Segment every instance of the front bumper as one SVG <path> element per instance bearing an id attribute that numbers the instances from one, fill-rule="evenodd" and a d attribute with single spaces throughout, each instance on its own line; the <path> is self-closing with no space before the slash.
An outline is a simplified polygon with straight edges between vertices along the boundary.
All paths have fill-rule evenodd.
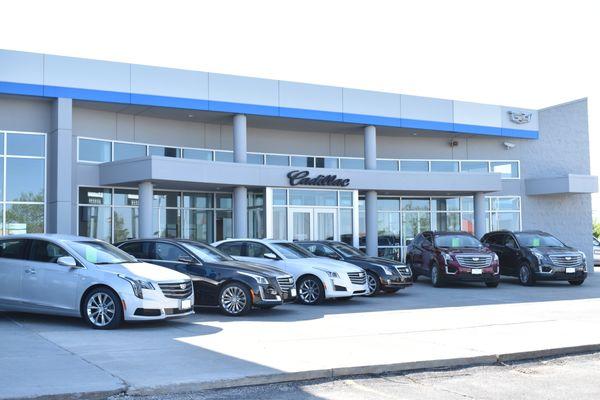
<path id="1" fill-rule="evenodd" d="M 129 293 L 125 290 L 118 293 L 123 303 L 124 313 L 124 319 L 128 321 L 147 320 L 160 320 L 170 318 L 184 317 L 194 313 L 193 307 L 194 299 L 193 293 L 185 299 L 179 299 L 169 298 L 165 297 L 160 289 L 150 290 L 143 289 L 143 300 L 136 297 L 133 292 Z"/>
<path id="2" fill-rule="evenodd" d="M 323 282 L 325 289 L 325 298 L 334 298 L 358 296 L 366 295 L 368 292 L 368 287 L 366 281 L 366 273 L 365 275 L 364 284 L 354 284 L 345 273 L 340 273 L 338 278 L 330 278 L 326 281 Z"/>
<path id="3" fill-rule="evenodd" d="M 413 285 L 412 276 L 398 275 L 381 275 L 379 277 L 382 288 L 394 288 L 394 289 L 398 288 L 403 289 Z"/>
<path id="4" fill-rule="evenodd" d="M 539 281 L 573 281 L 585 279 L 587 278 L 587 273 L 585 265 L 586 264 L 575 267 L 571 267 L 572 269 L 550 265 L 543 264 L 540 268 L 541 272 L 539 271 L 534 272 L 535 279 Z M 566 272 L 569 271 L 574 271 L 575 272 Z"/>

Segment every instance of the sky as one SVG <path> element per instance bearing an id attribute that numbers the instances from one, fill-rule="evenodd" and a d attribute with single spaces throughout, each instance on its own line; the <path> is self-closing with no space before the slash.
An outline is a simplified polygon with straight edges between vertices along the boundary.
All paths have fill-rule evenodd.
<path id="1" fill-rule="evenodd" d="M 600 54 L 598 43 L 600 36 L 600 2 L 594 0 L 544 1 L 527 0 L 379 1 L 328 0 L 230 1 L 137 0 L 69 1 L 0 0 L 0 48 L 269 78 L 538 109 L 587 96 L 589 105 L 592 174 L 600 175 L 600 71 Z M 593 206 L 600 211 L 600 197 L 596 195 Z"/>

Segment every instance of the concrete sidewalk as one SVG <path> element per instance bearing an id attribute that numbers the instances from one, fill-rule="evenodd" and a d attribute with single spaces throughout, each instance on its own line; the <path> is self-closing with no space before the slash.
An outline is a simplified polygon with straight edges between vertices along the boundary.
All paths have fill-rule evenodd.
<path id="1" fill-rule="evenodd" d="M 0 314 L 0 398 L 77 395 L 83 393 L 88 397 L 101 397 L 120 392 L 139 394 L 197 390 L 211 388 L 380 372 L 493 363 L 499 359 L 529 358 L 567 351 L 600 349 L 600 278 L 592 277 L 581 288 L 562 283 L 550 283 L 528 288 L 521 287 L 508 280 L 495 290 L 472 284 L 435 290 L 426 281 L 396 295 L 355 299 L 345 302 L 333 302 L 315 307 L 289 305 L 268 311 L 258 311 L 243 318 L 227 318 L 212 310 L 207 310 L 186 319 L 148 324 L 129 324 L 117 331 L 99 331 L 88 329 L 80 320 L 21 314 Z"/>

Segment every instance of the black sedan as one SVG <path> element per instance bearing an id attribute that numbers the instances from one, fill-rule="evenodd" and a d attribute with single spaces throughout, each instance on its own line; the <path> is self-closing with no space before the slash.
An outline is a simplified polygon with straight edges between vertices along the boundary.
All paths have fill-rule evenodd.
<path id="1" fill-rule="evenodd" d="M 361 251 L 343 242 L 323 240 L 325 241 L 301 241 L 294 243 L 301 246 L 317 256 L 326 257 L 347 262 L 363 268 L 367 274 L 367 281 L 369 288 L 369 296 L 373 296 L 378 294 L 382 291 L 392 293 L 412 285 L 412 273 L 409 267 L 403 265 L 396 261 L 388 259 L 368 256 Z"/>
<path id="2" fill-rule="evenodd" d="M 169 268 L 189 275 L 193 280 L 195 296 L 195 306 L 219 306 L 224 313 L 234 316 L 246 314 L 254 307 L 269 308 L 279 305 L 286 301 L 294 301 L 296 297 L 295 283 L 292 276 L 276 268 L 238 261 L 211 246 L 194 241 L 159 238 L 131 240 L 116 244 L 116 246 L 140 260 Z"/>

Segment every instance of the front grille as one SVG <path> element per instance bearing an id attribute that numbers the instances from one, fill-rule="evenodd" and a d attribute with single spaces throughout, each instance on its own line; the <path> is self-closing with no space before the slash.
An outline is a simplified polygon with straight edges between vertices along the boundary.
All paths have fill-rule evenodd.
<path id="1" fill-rule="evenodd" d="M 400 275 L 407 276 L 411 276 L 412 274 L 410 268 L 407 266 L 397 266 L 396 268 Z"/>
<path id="2" fill-rule="evenodd" d="M 366 283 L 366 274 L 363 272 L 352 272 L 347 274 L 351 282 L 356 285 L 362 285 Z"/>
<path id="3" fill-rule="evenodd" d="M 159 283 L 159 286 L 163 293 L 165 297 L 175 299 L 183 299 L 187 298 L 191 295 L 193 290 L 191 281 L 179 281 L 181 282 Z"/>
<path id="4" fill-rule="evenodd" d="M 458 262 L 462 267 L 473 268 L 483 268 L 491 266 L 492 259 L 492 255 L 468 254 L 455 255 Z"/>
<path id="5" fill-rule="evenodd" d="M 289 292 L 294 286 L 294 281 L 292 277 L 290 276 L 284 277 L 286 276 L 282 277 L 277 277 L 277 281 L 283 293 L 284 292 Z"/>
<path id="6" fill-rule="evenodd" d="M 568 254 L 554 254 L 548 255 L 553 264 L 560 267 L 571 267 L 578 266 L 582 263 L 583 259 L 581 254 L 575 253 Z"/>

